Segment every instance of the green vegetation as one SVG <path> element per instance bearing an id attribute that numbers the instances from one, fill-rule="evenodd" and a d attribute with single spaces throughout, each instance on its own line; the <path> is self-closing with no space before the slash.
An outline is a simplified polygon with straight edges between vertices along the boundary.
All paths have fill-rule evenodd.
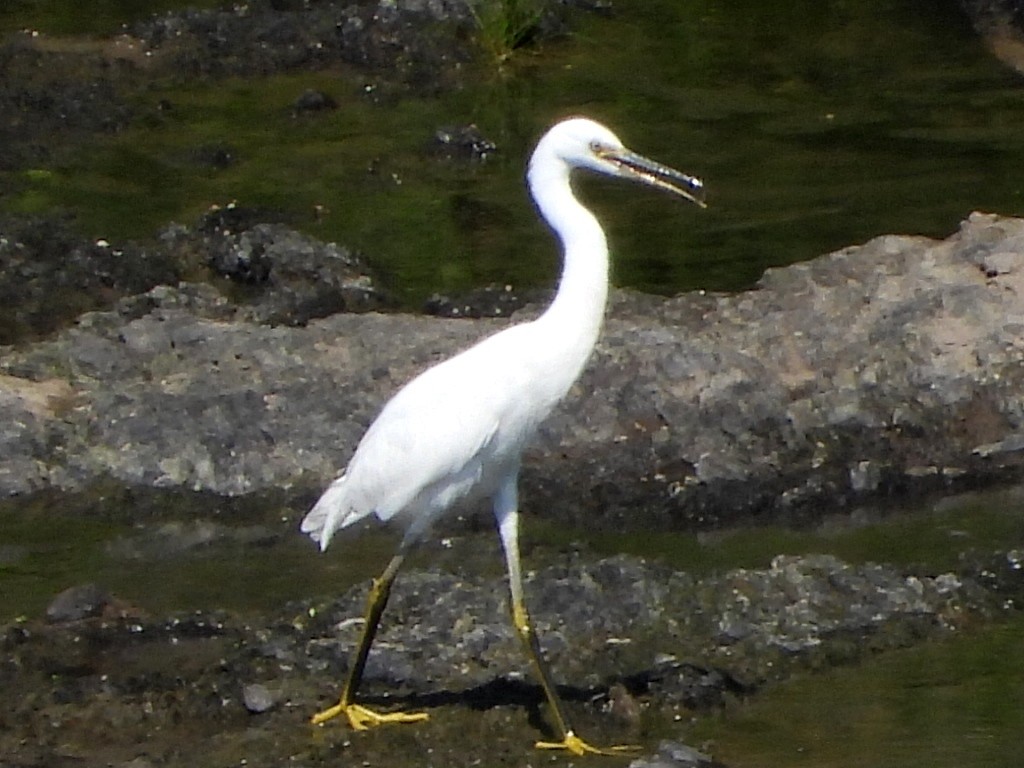
<path id="1" fill-rule="evenodd" d="M 500 65 L 507 61 L 516 49 L 527 43 L 536 32 L 536 28 L 544 13 L 546 4 L 546 0 L 478 0 L 470 3 L 469 7 L 477 23 L 480 42 L 491 57 Z"/>

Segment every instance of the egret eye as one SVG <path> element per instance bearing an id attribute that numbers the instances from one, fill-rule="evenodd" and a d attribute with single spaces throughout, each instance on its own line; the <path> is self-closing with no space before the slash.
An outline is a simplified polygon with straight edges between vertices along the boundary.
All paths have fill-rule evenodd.
<path id="1" fill-rule="evenodd" d="M 604 145 L 600 141 L 594 140 L 590 142 L 590 149 L 594 154 L 599 155 L 603 154 L 605 150 Z"/>

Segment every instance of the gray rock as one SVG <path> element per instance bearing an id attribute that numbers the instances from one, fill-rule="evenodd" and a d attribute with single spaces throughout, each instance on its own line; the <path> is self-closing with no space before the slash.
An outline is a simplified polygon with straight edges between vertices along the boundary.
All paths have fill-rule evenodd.
<path id="1" fill-rule="evenodd" d="M 724 692 L 743 691 L 817 660 L 854 660 L 873 649 L 904 646 L 908 633 L 938 636 L 952 629 L 946 619 L 971 604 L 973 610 L 1000 602 L 994 591 L 984 599 L 974 579 L 953 574 L 908 576 L 891 567 L 871 564 L 851 565 L 831 556 L 778 556 L 766 569 L 743 569 L 701 578 L 625 556 L 546 568 L 525 579 L 527 598 L 545 655 L 562 678 L 588 690 L 603 690 L 609 680 L 633 670 L 639 673 L 626 686 L 693 708 L 721 702 Z M 366 679 L 371 690 L 394 689 L 422 690 L 433 685 L 461 687 L 485 685 L 497 675 L 524 680 L 532 673 L 508 618 L 506 588 L 500 579 L 460 576 L 430 571 L 404 573 L 395 590 L 367 666 Z M 361 631 L 365 592 L 361 587 L 335 600 L 309 602 L 291 610 L 307 617 L 297 629 L 306 647 L 296 663 L 340 677 Z M 742 624 L 742 634 L 723 631 Z M 1008 583 L 1020 583 L 1020 577 L 1007 574 Z M 675 659 L 701 659 L 700 666 Z"/>
<path id="2" fill-rule="evenodd" d="M 976 214 L 946 241 L 888 236 L 799 265 L 767 271 L 757 290 L 737 295 L 690 294 L 668 300 L 622 292 L 614 294 L 605 333 L 580 383 L 542 429 L 524 464 L 524 506 L 586 525 L 705 527 L 754 516 L 816 516 L 824 499 L 841 505 L 883 495 L 1021 478 L 1024 415 L 1024 220 Z M 51 340 L 4 350 L 0 370 L 13 389 L 55 379 L 65 382 L 67 409 L 28 409 L 22 399 L 0 397 L 6 451 L 0 457 L 0 492 L 17 493 L 40 487 L 79 488 L 105 475 L 130 485 L 198 489 L 234 495 L 294 485 L 311 494 L 335 477 L 383 402 L 418 371 L 503 326 L 507 320 L 460 321 L 396 315 L 331 315 L 300 328 L 269 327 L 221 312 L 203 289 L 181 286 L 153 291 L 121 312 L 93 312 Z"/>
<path id="3" fill-rule="evenodd" d="M 242 286 L 231 295 L 239 307 L 239 318 L 259 323 L 303 325 L 311 320 L 339 312 L 380 310 L 391 304 L 388 295 L 375 286 L 362 259 L 352 252 L 333 243 L 325 244 L 280 224 L 251 223 L 254 212 L 229 207 L 209 213 L 195 230 L 177 228 L 166 230 L 163 240 L 173 260 L 183 263 L 199 260 L 205 262 L 214 273 Z"/>
<path id="4" fill-rule="evenodd" d="M 652 756 L 638 759 L 631 762 L 628 768 L 696 768 L 700 766 L 711 766 L 716 765 L 710 756 L 684 744 L 670 740 L 664 740 L 659 744 L 657 753 Z"/>
<path id="5" fill-rule="evenodd" d="M 261 222 L 266 212 L 228 206 L 211 210 L 192 227 L 173 224 L 162 230 L 157 243 L 143 246 L 132 243 L 116 246 L 104 241 L 85 240 L 61 219 L 0 217 L 0 343 L 13 343 L 51 334 L 86 311 L 116 308 L 124 316 L 139 317 L 159 306 L 177 305 L 209 318 L 248 320 L 260 323 L 297 325 L 341 311 L 361 312 L 384 309 L 392 304 L 390 296 L 376 285 L 362 257 L 333 243 L 322 243 L 281 224 Z M 176 285 L 184 274 L 207 278 L 224 292 L 207 285 L 184 284 L 175 295 L 166 286 Z M 91 350 L 102 357 L 111 348 L 98 340 L 84 340 L 83 358 Z M 53 302 L 54 291 L 60 292 L 61 301 Z"/>
<path id="6" fill-rule="evenodd" d="M 262 684 L 248 684 L 243 687 L 242 693 L 244 706 L 250 713 L 259 714 L 267 711 L 273 707 L 276 703 L 275 698 L 268 688 Z"/>
<path id="7" fill-rule="evenodd" d="M 46 620 L 53 623 L 76 621 L 89 617 L 100 615 L 105 607 L 110 603 L 110 594 L 106 589 L 93 583 L 69 588 L 58 594 L 46 609 Z"/>

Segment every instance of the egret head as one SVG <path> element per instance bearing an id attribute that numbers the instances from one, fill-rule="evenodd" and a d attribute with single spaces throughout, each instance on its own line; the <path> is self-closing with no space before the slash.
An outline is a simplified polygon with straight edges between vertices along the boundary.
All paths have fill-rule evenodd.
<path id="1" fill-rule="evenodd" d="M 667 191 L 704 207 L 704 186 L 700 179 L 683 173 L 642 156 L 626 148 L 618 137 L 605 126 L 586 118 L 572 118 L 560 122 L 550 129 L 537 146 L 531 166 L 557 159 L 569 168 L 584 168 L 607 175 L 635 181 Z"/>

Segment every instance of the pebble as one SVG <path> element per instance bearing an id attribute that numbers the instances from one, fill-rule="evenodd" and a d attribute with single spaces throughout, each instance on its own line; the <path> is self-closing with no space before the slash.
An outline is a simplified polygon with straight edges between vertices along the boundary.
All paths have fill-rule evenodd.
<path id="1" fill-rule="evenodd" d="M 248 684 L 243 687 L 243 703 L 245 707 L 250 713 L 257 714 L 265 712 L 272 708 L 276 702 L 274 696 L 271 692 L 265 685 L 256 683 L 257 684 Z"/>

